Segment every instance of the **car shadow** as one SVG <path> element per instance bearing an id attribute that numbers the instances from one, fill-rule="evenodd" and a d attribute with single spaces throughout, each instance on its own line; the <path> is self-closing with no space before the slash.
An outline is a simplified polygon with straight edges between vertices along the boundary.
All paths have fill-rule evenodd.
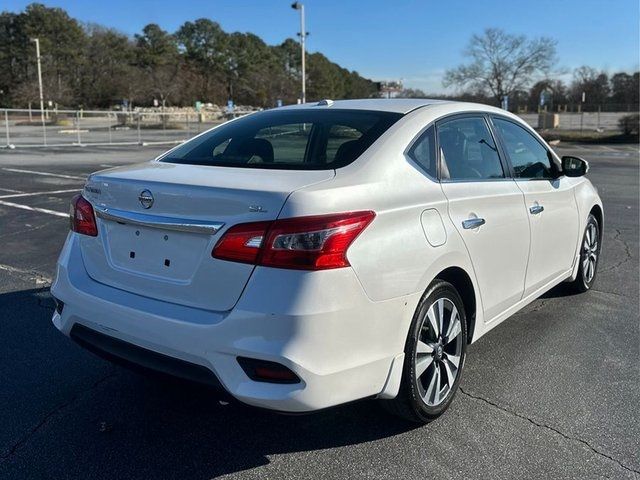
<path id="1" fill-rule="evenodd" d="M 576 295 L 580 293 L 573 288 L 571 284 L 567 282 L 564 282 L 557 285 L 550 290 L 546 292 L 538 298 L 545 299 L 568 297 Z"/>
<path id="2" fill-rule="evenodd" d="M 75 475 L 97 478 L 211 478 L 269 464 L 272 455 L 328 449 L 367 442 L 408 432 L 417 426 L 387 415 L 374 401 L 363 401 L 308 415 L 295 416 L 278 414 L 233 403 L 208 388 L 183 382 L 149 378 L 112 365 L 85 351 L 58 332 L 50 321 L 54 305 L 45 289 L 35 289 L 0 294 L 0 313 L 4 350 L 14 354 L 4 356 L 0 366 L 0 397 L 9 399 L 0 413 L 0 424 L 8 426 L 0 437 L 0 470 L 35 477 L 61 478 Z"/>

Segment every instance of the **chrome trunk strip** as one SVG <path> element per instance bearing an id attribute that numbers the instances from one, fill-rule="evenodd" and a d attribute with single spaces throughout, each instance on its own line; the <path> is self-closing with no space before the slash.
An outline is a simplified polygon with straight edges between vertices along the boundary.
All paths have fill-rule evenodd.
<path id="1" fill-rule="evenodd" d="M 167 230 L 214 235 L 225 225 L 221 222 L 216 222 L 186 219 L 151 215 L 96 206 L 94 208 L 97 216 L 102 219 L 116 222 L 122 224 L 136 225 Z"/>

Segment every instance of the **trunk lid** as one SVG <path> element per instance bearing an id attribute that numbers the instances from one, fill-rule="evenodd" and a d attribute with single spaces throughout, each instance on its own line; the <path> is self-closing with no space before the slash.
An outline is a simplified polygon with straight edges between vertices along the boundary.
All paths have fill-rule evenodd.
<path id="1" fill-rule="evenodd" d="M 94 206 L 99 233 L 97 237 L 82 236 L 80 244 L 86 270 L 94 280 L 121 289 L 164 301 L 210 310 L 227 311 L 235 305 L 254 268 L 250 265 L 213 259 L 210 251 L 228 228 L 239 223 L 276 219 L 290 192 L 333 178 L 334 170 L 312 171 L 297 171 L 201 166 L 151 162 L 97 172 L 88 179 L 83 194 Z"/>

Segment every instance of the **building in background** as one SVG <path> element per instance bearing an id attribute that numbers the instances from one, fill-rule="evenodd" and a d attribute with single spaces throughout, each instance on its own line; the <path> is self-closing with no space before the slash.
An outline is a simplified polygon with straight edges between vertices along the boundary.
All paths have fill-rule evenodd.
<path id="1" fill-rule="evenodd" d="M 402 80 L 392 81 L 381 81 L 376 83 L 378 88 L 379 96 L 383 98 L 393 98 L 398 97 L 399 93 L 403 91 L 403 85 Z"/>

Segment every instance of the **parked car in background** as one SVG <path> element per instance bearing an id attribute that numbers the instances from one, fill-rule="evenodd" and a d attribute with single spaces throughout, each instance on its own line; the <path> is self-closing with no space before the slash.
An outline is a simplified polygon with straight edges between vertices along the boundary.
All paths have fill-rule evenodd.
<path id="1" fill-rule="evenodd" d="M 452 402 L 463 373 L 467 346 L 560 282 L 570 282 L 575 290 L 587 291 L 595 281 L 603 228 L 603 203 L 587 178 L 588 163 L 576 157 L 559 158 L 534 130 L 507 111 L 476 104 L 412 99 L 372 100 L 324 101 L 256 113 L 216 127 L 146 163 L 101 171 L 91 175 L 71 206 L 71 231 L 62 251 L 52 292 L 58 304 L 52 321 L 58 329 L 88 349 L 112 359 L 219 386 L 243 403 L 286 412 L 308 412 L 360 399 L 378 398 L 395 413 L 418 422 L 428 422 L 443 413 Z"/>

